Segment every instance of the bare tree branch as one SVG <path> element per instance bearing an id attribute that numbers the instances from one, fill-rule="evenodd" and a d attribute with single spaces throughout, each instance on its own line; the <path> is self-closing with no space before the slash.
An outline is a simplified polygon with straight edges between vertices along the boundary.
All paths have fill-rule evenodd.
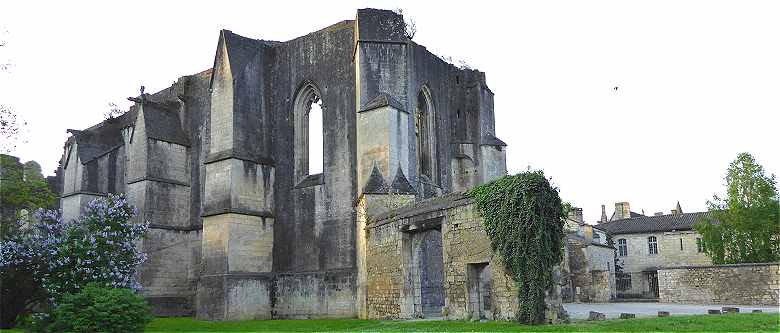
<path id="1" fill-rule="evenodd" d="M 416 25 L 416 21 L 409 15 L 404 15 L 405 11 L 401 8 L 396 8 L 394 11 L 395 13 L 404 17 L 404 25 L 405 35 L 407 39 L 411 40 L 416 34 L 417 30 Z"/>

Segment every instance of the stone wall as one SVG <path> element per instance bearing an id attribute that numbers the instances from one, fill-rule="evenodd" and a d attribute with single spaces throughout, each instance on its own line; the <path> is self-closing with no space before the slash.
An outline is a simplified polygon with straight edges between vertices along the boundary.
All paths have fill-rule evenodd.
<path id="1" fill-rule="evenodd" d="M 450 316 L 455 319 L 467 319 L 477 317 L 477 310 L 470 301 L 470 295 L 473 290 L 469 285 L 468 266 L 478 264 L 486 264 L 491 273 L 492 281 L 492 300 L 488 310 L 483 316 L 492 319 L 512 319 L 518 306 L 517 293 L 514 282 L 504 269 L 504 265 L 499 256 L 494 254 L 491 249 L 491 243 L 483 227 L 483 219 L 473 203 L 451 208 L 447 211 L 447 222 L 443 229 L 443 239 L 445 246 L 445 292 L 447 302 L 446 306 Z"/>
<path id="2" fill-rule="evenodd" d="M 614 249 L 604 245 L 589 243 L 583 244 L 582 240 L 571 233 L 567 238 L 566 253 L 564 260 L 562 286 L 562 297 L 565 302 L 608 302 L 615 297 L 614 256 Z"/>
<path id="3" fill-rule="evenodd" d="M 200 268 L 201 244 L 200 230 L 188 231 L 150 228 L 142 242 L 144 251 L 149 257 L 140 270 L 140 280 L 143 287 L 142 294 L 150 304 L 154 315 L 159 316 L 173 316 L 192 315 L 194 311 L 193 302 Z"/>
<path id="4" fill-rule="evenodd" d="M 346 269 L 312 273 L 298 273 L 276 274 L 274 284 L 275 297 L 273 306 L 275 319 L 304 319 L 327 318 L 346 318 L 353 317 L 355 313 L 355 300 L 354 271 Z"/>
<path id="5" fill-rule="evenodd" d="M 676 267 L 659 269 L 658 274 L 660 301 L 673 303 L 722 304 L 779 306 L 780 301 L 780 263 L 767 263 L 765 264 L 749 264 L 727 265 L 695 267 Z"/>
<path id="6" fill-rule="evenodd" d="M 414 248 L 417 236 L 440 230 L 441 240 L 443 287 L 442 293 L 444 300 L 440 315 L 447 319 L 461 320 L 478 318 L 497 319 L 512 319 L 518 306 L 517 290 L 511 278 L 506 272 L 499 256 L 493 253 L 488 236 L 483 228 L 483 220 L 475 205 L 468 199 L 458 194 L 452 194 L 411 205 L 380 218 L 368 226 L 366 232 L 366 267 L 367 309 L 368 319 L 405 319 L 429 316 L 416 310 L 420 296 L 415 285 L 413 265 L 415 256 Z M 548 320 L 557 321 L 562 314 L 560 287 L 548 291 Z M 556 278 L 561 275 L 556 269 Z"/>

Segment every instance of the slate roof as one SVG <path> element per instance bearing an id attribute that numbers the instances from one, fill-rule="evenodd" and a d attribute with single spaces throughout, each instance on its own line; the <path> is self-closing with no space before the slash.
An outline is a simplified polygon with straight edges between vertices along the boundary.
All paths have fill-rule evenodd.
<path id="1" fill-rule="evenodd" d="M 678 230 L 691 230 L 694 224 L 702 218 L 711 217 L 710 212 L 697 212 L 695 213 L 674 214 L 655 216 L 641 216 L 616 220 L 604 223 L 598 224 L 597 228 L 604 230 L 612 234 L 620 234 L 643 233 L 660 232 Z"/>
<path id="2" fill-rule="evenodd" d="M 482 145 L 503 146 L 507 146 L 507 144 L 498 138 L 491 134 L 489 134 L 482 138 Z"/>
<path id="3" fill-rule="evenodd" d="M 415 194 L 417 193 L 403 173 L 403 172 L 399 164 L 399 167 L 396 173 L 396 176 L 393 181 L 391 185 L 391 189 L 396 193 L 401 194 Z"/>
<path id="4" fill-rule="evenodd" d="M 123 144 L 123 140 L 121 134 L 121 129 L 134 121 L 136 116 L 136 110 L 131 110 L 116 118 L 106 120 L 83 131 L 69 131 L 74 134 L 67 139 L 66 145 L 70 144 L 74 142 L 78 143 L 78 156 L 82 164 L 84 164 L 115 149 Z"/>
<path id="5" fill-rule="evenodd" d="M 151 103 L 144 104 L 144 125 L 146 129 L 146 133 L 147 137 L 167 142 L 186 146 L 190 146 L 189 141 L 181 126 L 178 113 L 172 110 L 167 110 L 163 107 L 160 107 Z"/>
<path id="6" fill-rule="evenodd" d="M 363 189 L 363 193 L 370 194 L 384 194 L 388 193 L 388 188 L 380 171 L 376 165 L 374 165 L 372 171 L 366 184 Z"/>

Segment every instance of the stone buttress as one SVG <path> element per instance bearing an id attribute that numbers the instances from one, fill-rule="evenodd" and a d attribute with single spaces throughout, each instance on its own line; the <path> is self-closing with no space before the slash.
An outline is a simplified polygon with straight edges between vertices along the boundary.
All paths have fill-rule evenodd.
<path id="1" fill-rule="evenodd" d="M 250 41 L 224 30 L 220 35 L 211 83 L 210 148 L 204 164 L 206 176 L 203 218 L 202 255 L 202 271 L 198 285 L 197 314 L 198 319 L 217 320 L 271 319 L 271 309 L 274 230 L 273 202 L 275 169 L 269 153 L 270 137 L 267 112 L 263 107 L 263 73 L 260 69 L 265 48 L 263 44 Z"/>
<path id="2" fill-rule="evenodd" d="M 345 20 L 286 42 L 246 38 L 225 30 L 220 32 L 212 69 L 182 78 L 172 86 L 154 94 L 142 94 L 128 113 L 81 131 L 72 130 L 62 158 L 63 192 L 61 204 L 66 216 L 75 218 L 92 198 L 124 191 L 141 212 L 139 218 L 153 224 L 143 247 L 151 257 L 141 271 L 142 294 L 151 302 L 156 315 L 191 315 L 208 320 L 366 317 L 369 296 L 365 259 L 371 219 L 407 203 L 463 190 L 506 174 L 504 144 L 494 134 L 493 94 L 486 84 L 484 73 L 452 65 L 406 37 L 403 17 L 389 10 L 359 9 L 355 20 Z M 310 150 L 322 150 L 322 172 L 309 168 Z M 310 146 L 309 129 L 321 126 L 322 147 Z M 313 102 L 321 104 L 322 124 L 308 122 Z"/>

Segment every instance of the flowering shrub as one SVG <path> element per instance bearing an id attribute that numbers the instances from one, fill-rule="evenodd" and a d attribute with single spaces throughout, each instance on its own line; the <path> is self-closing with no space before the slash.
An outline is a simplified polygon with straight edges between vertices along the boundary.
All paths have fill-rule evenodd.
<path id="1" fill-rule="evenodd" d="M 50 319 L 50 325 L 46 328 L 50 332 L 116 332 L 121 333 L 142 332 L 144 328 L 152 319 L 148 305 L 143 298 L 127 288 L 107 288 L 91 282 L 78 293 L 64 295 L 59 305 L 53 312 Z"/>
<path id="2" fill-rule="evenodd" d="M 16 324 L 17 318 L 28 313 L 35 303 L 46 300 L 46 294 L 34 277 L 37 270 L 41 265 L 41 257 L 35 254 L 41 252 L 33 246 L 32 242 L 28 241 L 30 237 L 30 230 L 24 227 L 23 223 L 19 221 L 3 222 L 4 231 L 0 236 L 0 329 L 13 328 Z"/>
<path id="3" fill-rule="evenodd" d="M 74 293 L 89 282 L 108 287 L 127 288 L 137 291 L 141 288 L 137 280 L 137 269 L 147 258 L 136 246 L 135 242 L 147 231 L 148 223 L 134 224 L 130 220 L 136 213 L 136 209 L 128 203 L 124 195 L 120 194 L 94 200 L 88 204 L 86 213 L 74 221 L 64 222 L 59 215 L 48 211 L 41 214 L 41 221 L 53 221 L 44 225 L 57 224 L 62 228 L 52 228 L 56 234 L 39 241 L 50 245 L 45 247 L 49 268 L 39 277 L 42 285 L 46 289 L 53 300 L 57 300 L 63 293 Z"/>
<path id="4" fill-rule="evenodd" d="M 136 246 L 136 242 L 147 231 L 148 223 L 135 224 L 130 221 L 136 214 L 136 209 L 128 203 L 124 195 L 120 194 L 97 199 L 90 202 L 84 215 L 73 221 L 64 221 L 58 211 L 38 210 L 33 221 L 28 224 L 19 223 L 13 236 L 4 237 L 0 243 L 0 279 L 9 276 L 14 272 L 23 269 L 41 287 L 46 291 L 50 301 L 56 304 L 65 293 L 76 293 L 88 283 L 93 282 L 100 286 L 132 289 L 136 292 L 141 288 L 137 280 L 137 269 L 147 258 Z M 2 279 L 4 297 L 6 286 L 14 286 L 13 281 Z"/>

